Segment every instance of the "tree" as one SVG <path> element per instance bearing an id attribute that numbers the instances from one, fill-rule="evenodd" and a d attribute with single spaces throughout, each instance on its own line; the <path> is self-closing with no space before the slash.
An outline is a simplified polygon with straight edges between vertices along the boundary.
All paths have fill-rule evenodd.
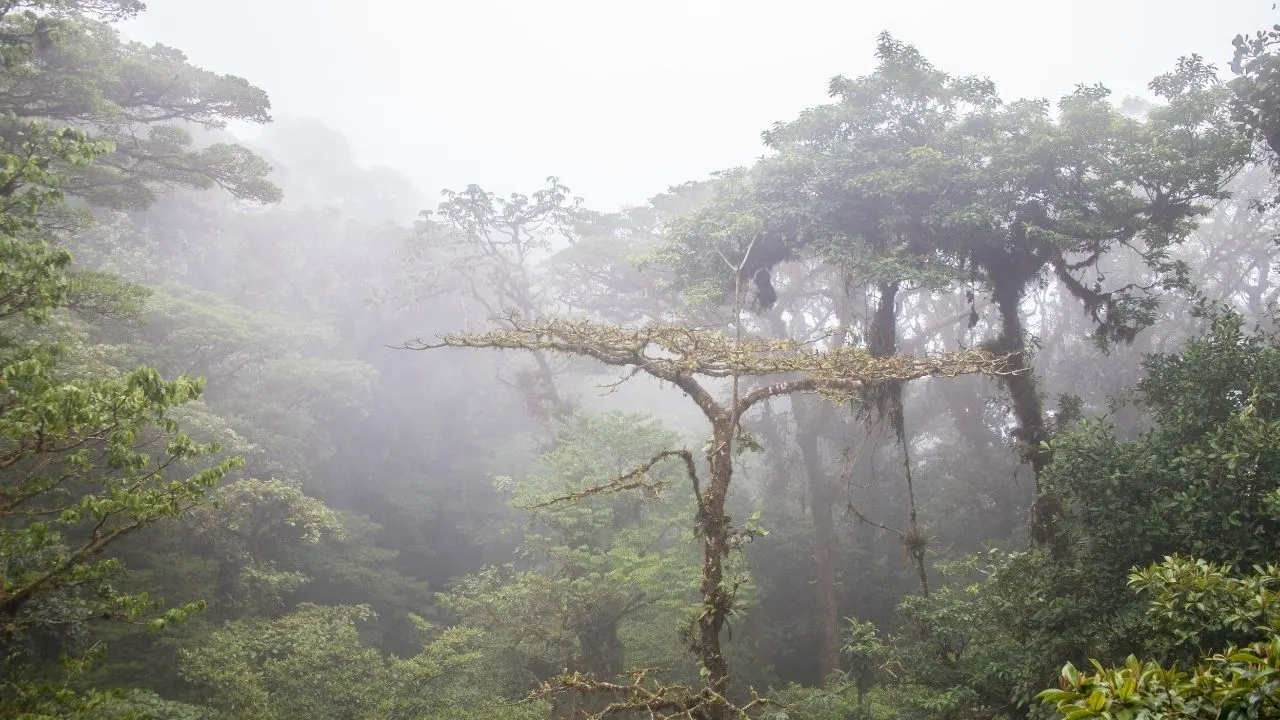
<path id="1" fill-rule="evenodd" d="M 668 269 L 652 261 L 654 252 L 660 249 L 672 223 L 695 210 L 714 195 L 715 182 L 704 181 L 684 183 L 650 199 L 647 204 L 608 214 L 579 208 L 573 218 L 571 235 L 573 242 L 548 258 L 542 266 L 551 298 L 560 312 L 583 313 L 605 322 L 627 324 L 677 317 L 689 310 L 679 306 L 678 298 L 666 292 L 670 280 Z"/>
<path id="2" fill-rule="evenodd" d="M 1280 489 L 1280 458 L 1274 450 L 1280 438 L 1276 399 L 1280 396 L 1280 362 L 1274 337 L 1245 332 L 1239 315 L 1224 313 L 1211 315 L 1211 326 L 1179 352 L 1151 356 L 1144 364 L 1147 375 L 1138 386 L 1136 400 L 1154 424 L 1140 436 L 1125 439 L 1109 422 L 1090 420 L 1052 440 L 1056 460 L 1046 476 L 1047 488 L 1063 506 L 1062 527 L 1073 548 L 1067 570 L 1046 566 L 1051 578 L 1071 571 L 1076 578 L 1055 622 L 1079 628 L 1078 647 L 1062 646 L 1063 654 L 1098 653 L 1105 643 L 1089 635 L 1114 636 L 1116 627 L 1129 627 L 1121 636 L 1143 637 L 1136 599 L 1124 592 L 1123 581 L 1129 568 L 1146 565 L 1170 554 L 1194 555 L 1206 561 L 1248 567 L 1266 562 L 1277 553 L 1277 518 L 1271 499 Z"/>
<path id="3" fill-rule="evenodd" d="M 246 456 L 248 473 L 307 482 L 312 493 L 325 492 L 328 478 L 323 469 L 337 440 L 327 444 L 313 441 L 324 426 L 337 424 L 342 417 L 363 408 L 378 374 L 370 364 L 351 358 L 340 345 L 333 328 L 322 322 L 301 321 L 280 313 L 248 308 L 218 294 L 170 283 L 153 288 L 141 321 L 98 323 L 96 337 L 113 343 L 125 342 L 141 358 L 167 373 L 185 373 L 210 379 L 218 386 L 207 400 L 216 412 L 234 423 L 235 432 L 255 446 Z"/>
<path id="4" fill-rule="evenodd" d="M 305 604 L 279 619 L 256 617 L 231 622 L 182 653 L 182 674 L 199 688 L 206 704 L 217 710 L 216 718 L 250 718 L 258 720 L 310 717 L 326 720 L 353 720 L 457 717 L 459 700 L 480 713 L 510 717 L 533 716 L 537 706 L 507 706 L 477 692 L 466 691 L 464 670 L 480 658 L 472 648 L 479 632 L 463 626 L 436 632 L 427 623 L 419 621 L 419 633 L 435 635 L 418 654 L 407 658 L 388 658 L 361 642 L 360 625 L 373 617 L 368 606 L 324 606 Z"/>
<path id="5" fill-rule="evenodd" d="M 26 124 L 33 118 L 82 130 L 95 140 L 112 143 L 116 151 L 93 165 L 60 166 L 66 173 L 66 192 L 96 206 L 141 209 L 153 201 L 157 190 L 179 187 L 222 188 L 249 202 L 271 202 L 279 199 L 279 190 L 264 178 L 270 166 L 242 146 L 221 142 L 193 150 L 194 137 L 184 125 L 219 129 L 229 120 L 269 122 L 267 94 L 240 78 L 220 75 L 191 66 L 181 52 L 164 46 L 122 41 L 108 22 L 134 15 L 144 6 L 134 2 L 65 1 L 54 4 L 52 14 L 35 12 L 49 3 L 24 1 L 8 4 L 0 20 L 0 38 L 9 38 L 9 52 L 20 53 L 20 58 L 6 64 L 0 88 L 0 109 L 8 114 L 0 123 L 0 142 L 12 151 L 23 143 Z"/>
<path id="6" fill-rule="evenodd" d="M 947 162 L 948 132 L 999 103 L 991 83 L 975 78 L 953 78 L 933 68 L 912 48 L 882 34 L 876 51 L 881 63 L 875 74 L 859 79 L 834 78 L 830 85 L 835 104 L 811 109 L 791 123 L 778 123 L 763 135 L 773 154 L 750 168 L 723 174 L 715 197 L 700 210 L 675 224 L 661 261 L 676 272 L 677 286 L 696 297 L 729 296 L 735 274 L 724 272 L 721 256 L 745 257 L 749 272 L 771 271 L 780 290 L 777 308 L 761 315 L 762 331 L 779 337 L 811 315 L 859 334 L 873 355 L 890 356 L 899 351 L 899 308 L 910 291 L 950 287 L 961 275 L 941 252 L 937 217 L 971 208 L 975 198 L 964 191 L 959 164 Z M 840 637 L 836 599 L 836 541 L 832 514 L 834 483 L 819 456 L 819 436 L 836 429 L 827 410 L 821 417 L 796 404 L 797 440 L 813 498 L 816 613 L 819 675 L 826 677 L 836 670 Z M 890 382 L 865 393 L 861 410 L 869 420 L 883 420 L 892 429 L 901 456 L 906 503 L 904 529 L 892 528 L 907 550 L 922 593 L 929 591 L 924 557 L 928 545 L 920 526 L 901 383 Z M 818 272 L 783 273 L 780 263 L 791 260 L 821 268 Z M 866 318 L 858 318 L 854 307 L 869 297 L 873 307 Z M 862 520 L 884 530 L 891 526 L 858 512 Z M 850 451 L 859 441 L 841 437 Z M 744 227 L 759 228 L 756 234 L 739 231 Z"/>
<path id="7" fill-rule="evenodd" d="M 449 347 L 518 349 L 589 357 L 610 366 L 628 368 L 630 377 L 642 372 L 678 388 L 701 410 L 713 431 L 705 451 L 709 468 L 706 488 L 700 483 L 692 454 L 688 450 L 667 451 L 651 459 L 649 466 L 668 456 L 680 456 L 686 463 L 697 503 L 695 529 L 703 551 L 701 592 L 702 610 L 689 634 L 690 646 L 700 662 L 707 686 L 694 697 L 659 697 L 612 705 L 606 710 L 648 709 L 652 711 L 699 712 L 711 718 L 727 717 L 729 672 L 721 641 L 722 630 L 736 612 L 737 581 L 725 575 L 725 561 L 732 549 L 741 545 L 746 535 L 732 527 L 725 510 L 733 472 L 734 446 L 742 440 L 740 421 L 745 412 L 768 398 L 807 392 L 819 392 L 845 398 L 877 383 L 908 380 L 927 376 L 999 371 L 999 363 L 980 353 L 964 353 L 933 359 L 877 358 L 862 349 L 844 346 L 817 352 L 805 343 L 736 338 L 682 326 L 653 324 L 638 329 L 559 319 L 527 322 L 512 314 L 506 318 L 507 327 L 485 333 L 444 335 L 436 344 L 421 340 L 405 344 L 410 350 Z M 793 373 L 802 377 L 784 380 L 739 394 L 736 379 L 745 376 L 766 377 Z M 733 394 L 727 402 L 719 400 L 696 376 L 733 381 Z"/>
<path id="8" fill-rule="evenodd" d="M 754 223 L 765 240 L 753 246 L 746 268 L 766 267 L 813 251 L 877 286 L 884 320 L 873 323 L 868 346 L 884 354 L 894 348 L 893 300 L 907 282 L 927 289 L 960 287 L 972 299 L 979 288 L 988 292 L 998 318 L 983 349 L 1010 358 L 1012 372 L 1000 377 L 1008 391 L 1024 457 L 1039 478 L 1049 463 L 1048 426 L 1032 366 L 1025 302 L 1032 287 L 1055 283 L 1083 306 L 1101 343 L 1127 342 L 1153 322 L 1161 291 L 1185 285 L 1185 267 L 1171 258 L 1170 251 L 1187 239 L 1213 202 L 1226 197 L 1225 185 L 1248 161 L 1247 141 L 1229 124 L 1228 91 L 1199 57 L 1184 58 L 1175 70 L 1152 81 L 1149 89 L 1164 102 L 1138 120 L 1112 105 L 1106 88 L 1083 86 L 1061 100 L 1056 119 L 1042 100 L 1002 104 L 988 80 L 952 77 L 934 68 L 916 49 L 885 34 L 877 42 L 878 70 L 860 79 L 835 78 L 831 84 L 833 103 L 806 111 L 795 121 L 772 128 L 764 138 L 775 154 L 734 175 L 726 198 L 702 211 L 678 234 L 667 256 L 683 268 L 686 286 L 702 282 L 724 290 L 732 279 L 715 265 L 717 256 L 741 257 L 751 236 L 733 230 Z M 1037 541 L 1052 541 L 1054 510 L 1047 500 L 1036 507 L 1031 528 Z M 1128 252 L 1140 261 L 1139 272 L 1119 278 L 1108 278 L 1109 264 Z M 886 387 L 889 419 L 897 425 L 901 402 L 893 385 Z"/>
<path id="9" fill-rule="evenodd" d="M 0 652 L 14 710 L 76 705 L 81 699 L 53 686 L 36 685 L 22 677 L 33 659 L 33 640 L 43 633 L 66 636 L 96 618 L 136 620 L 152 609 L 147 596 L 117 592 L 110 581 L 120 564 L 101 555 L 111 546 L 142 528 L 186 512 L 238 463 L 232 458 L 201 468 L 200 459 L 217 452 L 217 444 L 202 444 L 179 432 L 171 411 L 199 397 L 204 383 L 187 377 L 166 381 L 154 369 L 142 368 L 114 377 L 72 380 L 59 371 L 59 347 L 27 340 L 34 326 L 47 319 L 70 297 L 69 254 L 53 249 L 40 219 L 62 201 L 61 176 L 49 169 L 51 157 L 69 163 L 88 163 L 105 148 L 78 132 L 46 130 L 42 123 L 32 121 L 21 154 L 4 154 L 2 181 L 13 190 L 0 214 L 0 277 L 6 278 L 5 326 L 0 335 L 0 546 L 6 560 L 0 573 Z M 181 620 L 192 607 L 169 610 L 168 620 Z M 85 708 L 101 699 L 85 696 Z"/>
<path id="10" fill-rule="evenodd" d="M 69 193 L 90 199 L 103 181 L 141 201 L 149 188 L 167 181 L 198 185 L 220 179 L 249 193 L 269 194 L 268 186 L 256 182 L 250 157 L 227 148 L 173 160 L 176 135 L 157 126 L 154 144 L 142 143 L 108 161 L 118 144 L 109 132 L 180 117 L 154 113 L 154 87 L 128 83 L 179 67 L 173 54 L 158 50 L 151 59 L 107 54 L 108 77 L 93 74 L 93 59 L 76 55 L 91 46 L 104 51 L 117 39 L 107 26 L 92 18 L 118 19 L 141 9 L 138 3 L 101 1 L 8 3 L 0 13 L 0 45 L 5 63 L 0 78 L 0 210 L 0 547 L 0 661 L 3 665 L 3 713 L 41 716 L 92 712 L 108 697 L 104 692 L 78 692 L 67 680 L 83 672 L 93 653 L 67 662 L 63 673 L 48 673 L 45 654 L 74 651 L 89 622 L 103 620 L 141 622 L 157 608 L 146 594 L 123 591 L 116 583 L 122 564 L 106 554 L 124 539 L 193 508 L 240 461 L 216 456 L 218 444 L 199 442 L 180 431 L 174 414 L 201 395 L 204 382 L 183 376 L 167 381 L 151 367 L 120 372 L 101 362 L 70 368 L 60 360 L 94 356 L 84 347 L 63 347 L 49 327 L 73 311 L 108 315 L 133 311 L 139 294 L 111 286 L 110 276 L 74 273 L 69 252 L 59 247 L 70 214 Z M 181 92 L 201 106 L 187 109 L 188 118 L 214 122 L 238 101 L 204 101 L 226 89 L 211 76 L 197 76 L 182 84 Z M 149 619 L 153 628 L 182 620 L 201 604 L 193 603 Z M 111 105 L 112 90 L 120 101 L 135 90 L 145 93 L 136 104 Z"/>
<path id="11" fill-rule="evenodd" d="M 533 263 L 551 253 L 554 240 L 568 235 L 579 199 L 570 200 L 569 189 L 550 176 L 547 187 L 530 195 L 514 194 L 504 200 L 474 184 L 459 192 L 446 190 L 436 213 L 423 212 L 423 221 L 418 224 L 417 263 L 421 263 L 425 289 L 430 296 L 457 297 L 468 325 L 468 305 L 475 304 L 484 314 L 475 321 L 486 323 L 500 319 L 504 312 L 516 311 L 531 321 L 541 317 L 548 307 L 544 293 L 533 277 Z M 532 415 L 543 420 L 567 416 L 573 409 L 573 403 L 561 395 L 555 380 L 556 372 L 542 351 L 531 352 L 536 368 L 521 373 L 513 384 L 522 394 Z"/>
<path id="12" fill-rule="evenodd" d="M 1276 90 L 1280 78 L 1280 56 L 1275 51 L 1280 42 L 1280 24 L 1268 30 L 1258 30 L 1251 36 L 1240 34 L 1233 39 L 1234 52 L 1230 70 L 1237 76 L 1228 83 L 1234 94 L 1231 108 L 1233 120 L 1240 124 L 1251 139 L 1269 149 L 1270 163 L 1274 169 L 1280 161 L 1280 91 Z"/>
<path id="13" fill-rule="evenodd" d="M 1280 212 L 1275 207 L 1259 211 L 1258 200 L 1276 196 L 1278 192 L 1275 178 L 1266 166 L 1258 165 L 1241 174 L 1231 187 L 1232 197 L 1218 204 L 1201 225 L 1193 239 L 1180 249 L 1177 257 L 1191 268 L 1191 277 L 1199 295 L 1224 304 L 1241 313 L 1246 323 L 1269 327 L 1273 326 L 1272 312 L 1278 299 L 1276 269 L 1273 261 L 1274 239 L 1280 232 Z M 1171 315 L 1167 312 L 1161 320 L 1166 338 L 1173 332 L 1179 319 L 1188 319 L 1192 314 Z"/>
<path id="14" fill-rule="evenodd" d="M 214 597 L 219 616 L 226 617 L 271 604 L 279 604 L 281 594 L 295 589 L 308 580 L 301 572 L 278 569 L 274 557 L 293 546 L 318 543 L 323 539 L 343 539 L 344 530 L 335 513 L 320 501 L 305 495 L 300 488 L 278 480 L 243 479 L 220 488 L 211 496 L 212 506 L 198 508 L 189 514 L 188 526 L 201 544 L 206 546 L 219 564 Z"/>
<path id="15" fill-rule="evenodd" d="M 514 486 L 513 505 L 529 513 L 518 562 L 464 577 L 445 598 L 447 605 L 470 625 L 488 628 L 495 647 L 493 664 L 511 663 L 513 652 L 523 653 L 538 676 L 571 671 L 610 682 L 631 664 L 646 667 L 669 667 L 671 658 L 638 649 L 626 640 L 637 636 L 637 625 L 654 634 L 675 624 L 694 596 L 697 560 L 678 528 L 685 524 L 688 504 L 673 502 L 671 495 L 688 490 L 677 481 L 684 468 L 679 458 L 661 454 L 678 439 L 651 419 L 617 413 L 594 415 L 580 411 L 560 424 L 555 447 L 539 456 L 542 471 L 520 479 L 499 479 Z M 664 492 L 663 502 L 647 502 L 650 498 L 597 493 L 617 477 L 628 476 L 654 493 Z M 556 717 L 576 717 L 580 699 L 570 692 L 557 703 Z M 581 709 L 598 712 L 609 698 L 586 698 Z M 665 457 L 661 463 L 644 463 L 656 454 Z M 628 471 L 645 465 L 643 475 Z"/>
<path id="16" fill-rule="evenodd" d="M 1219 578 L 1200 589 L 1190 581 L 1210 562 L 1217 570 L 1262 566 L 1275 557 L 1280 479 L 1276 465 L 1280 428 L 1275 411 L 1279 373 L 1274 336 L 1244 332 L 1238 314 L 1212 314 L 1210 326 L 1178 352 L 1152 355 L 1143 363 L 1146 374 L 1132 399 L 1152 422 L 1144 432 L 1126 431 L 1103 419 L 1077 420 L 1057 432 L 1051 441 L 1054 457 L 1043 478 L 1045 491 L 1061 504 L 1060 529 L 1069 552 L 1055 555 L 1040 549 L 1016 553 L 992 553 L 976 558 L 928 598 L 907 598 L 899 608 L 909 622 L 930 627 L 927 639 L 901 638 L 890 647 L 903 704 L 935 713 L 992 717 L 1026 706 L 1067 661 L 1078 667 L 1090 659 L 1124 665 L 1126 656 L 1153 657 L 1189 668 L 1220 648 L 1254 642 L 1251 628 L 1224 623 L 1231 613 L 1211 598 Z M 1160 562 L 1162 556 L 1198 556 L 1197 567 L 1160 571 L 1172 588 L 1190 593 L 1176 605 L 1186 617 L 1172 624 L 1146 611 L 1146 602 L 1125 587 L 1131 569 Z M 1087 681 L 1111 683 L 1111 674 Z M 1153 588 L 1157 577 L 1142 581 Z M 1173 607 L 1162 601 L 1160 613 Z"/>

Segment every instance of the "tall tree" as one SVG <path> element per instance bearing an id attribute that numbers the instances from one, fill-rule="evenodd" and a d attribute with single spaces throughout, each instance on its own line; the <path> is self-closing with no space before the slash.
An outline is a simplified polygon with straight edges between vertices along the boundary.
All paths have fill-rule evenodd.
<path id="1" fill-rule="evenodd" d="M 690 645 L 700 663 L 707 685 L 691 696 L 634 692 L 628 700 L 608 706 L 605 713 L 639 710 L 684 712 L 717 720 L 727 717 L 732 708 L 727 698 L 730 674 L 720 635 L 736 612 L 739 582 L 726 574 L 726 559 L 746 536 L 732 526 L 725 509 L 733 474 L 735 447 L 742 439 L 741 419 L 749 409 L 770 398 L 812 391 L 843 398 L 872 384 L 931 376 L 996 371 L 999 366 L 981 353 L 966 353 L 937 359 L 875 358 L 861 349 L 845 346 L 817 352 L 805 343 L 748 339 L 676 325 L 651 325 L 635 329 L 577 321 L 553 319 L 530 323 L 509 315 L 506 328 L 478 334 L 446 334 L 438 342 L 414 341 L 405 346 L 419 350 L 445 347 L 500 348 L 559 353 L 592 358 L 607 365 L 628 368 L 629 375 L 644 373 L 679 388 L 699 409 L 712 427 L 706 453 L 709 470 L 705 488 L 699 480 L 693 457 L 687 450 L 669 450 L 654 456 L 649 465 L 671 455 L 685 459 L 696 501 L 695 529 L 703 551 L 701 591 L 703 608 L 689 634 Z M 784 379 L 740 394 L 737 380 L 743 377 L 770 377 L 798 373 L 799 379 Z M 728 400 L 720 400 L 698 377 L 732 381 L 732 394 Z M 611 692 L 619 687 L 596 686 Z"/>
<path id="2" fill-rule="evenodd" d="M 0 547 L 6 560 L 0 573 L 0 655 L 6 687 L 0 704 L 7 714 L 93 707 L 101 696 L 82 697 L 59 686 L 36 683 L 26 675 L 38 658 L 34 639 L 45 634 L 62 635 L 98 618 L 137 619 L 153 609 L 146 596 L 119 592 L 110 581 L 119 570 L 118 563 L 102 557 L 107 548 L 144 527 L 178 516 L 197 503 L 238 462 L 232 458 L 204 465 L 200 459 L 217 452 L 217 445 L 202 444 L 179 432 L 172 410 L 199 397 L 203 383 L 188 377 L 165 381 L 155 369 L 142 368 L 115 376 L 83 378 L 70 375 L 58 363 L 60 347 L 38 341 L 38 325 L 67 305 L 73 289 L 68 252 L 55 249 L 41 220 L 63 203 L 63 177 L 54 168 L 62 164 L 86 165 L 107 148 L 75 130 L 50 130 L 40 121 L 28 121 L 19 152 L 4 151 L 1 182 L 12 190 L 0 212 L 0 276 L 4 281 L 0 353 Z M 182 618 L 190 607 L 170 610 L 170 619 Z"/>
<path id="3" fill-rule="evenodd" d="M 65 246 L 68 229 L 84 229 L 86 216 L 74 204 L 141 208 L 162 188 L 223 186 L 242 199 L 273 200 L 279 192 L 263 178 L 268 167 L 245 149 L 225 144 L 190 150 L 193 139 L 177 122 L 217 125 L 229 118 L 267 120 L 265 94 L 240 79 L 218 76 L 189 66 L 176 50 L 122 42 L 108 23 L 134 15 L 143 5 L 125 0 L 17 1 L 0 7 L 0 152 L 3 168 L 0 178 L 0 379 L 0 543 L 5 559 L 0 576 L 0 659 L 4 683 L 3 714 L 88 712 L 105 698 L 104 693 L 78 693 L 45 663 L 48 652 L 73 652 L 88 623 L 104 620 L 137 621 L 155 613 L 156 602 L 115 582 L 122 566 L 107 553 L 141 530 L 194 508 L 239 461 L 180 431 L 175 417 L 202 393 L 203 381 L 183 376 L 167 381 L 152 367 L 120 372 L 80 338 L 63 331 L 73 314 L 111 318 L 136 313 L 142 292 L 121 286 L 110 275 L 74 269 Z M 197 602 L 151 618 L 156 626 L 184 618 Z"/>
<path id="4" fill-rule="evenodd" d="M 1187 239 L 1212 203 L 1227 196 L 1225 185 L 1248 161 L 1247 141 L 1229 125 L 1228 90 L 1198 57 L 1182 59 L 1176 70 L 1153 80 L 1149 87 L 1163 102 L 1138 120 L 1112 105 L 1104 87 L 1082 87 L 1061 100 L 1056 118 L 1042 100 L 1002 104 L 989 81 L 952 77 L 936 69 L 914 48 L 885 34 L 878 40 L 878 70 L 859 79 L 836 78 L 830 86 L 834 100 L 766 133 L 766 141 L 776 152 L 747 173 L 732 215 L 712 224 L 724 228 L 753 215 L 769 238 L 756 246 L 747 268 L 767 267 L 812 249 L 877 283 L 887 313 L 868 343 L 882 353 L 893 347 L 892 300 L 904 283 L 988 293 L 998 315 L 984 349 L 1009 358 L 1018 371 L 1003 375 L 1024 456 L 1038 477 L 1049 462 L 1045 413 L 1032 366 L 1025 302 L 1032 287 L 1054 282 L 1078 301 L 1095 324 L 1099 342 L 1129 341 L 1152 322 L 1161 291 L 1184 284 L 1186 267 L 1171 257 L 1170 250 Z M 683 236 L 687 251 L 672 252 L 698 278 L 725 278 L 714 266 L 718 236 L 696 227 Z M 1113 280 L 1109 264 L 1128 252 L 1140 261 L 1141 273 Z M 1036 537 L 1046 541 L 1052 536 L 1052 503 L 1045 503 L 1031 525 Z M 890 387 L 891 417 L 902 405 Z"/>
<path id="5" fill-rule="evenodd" d="M 232 120 L 268 122 L 270 105 L 265 93 L 241 78 L 213 73 L 190 65 L 181 51 L 161 45 L 147 45 L 122 40 L 109 22 L 135 14 L 144 6 L 133 2 L 70 1 L 54 3 L 52 14 L 35 12 L 49 3 L 22 0 L 7 4 L 0 18 L 0 37 L 17 44 L 22 56 L 9 62 L 0 76 L 0 110 L 10 115 L 0 127 L 0 141 L 11 147 L 22 143 L 24 123 L 31 118 L 82 130 L 94 139 L 113 143 L 115 152 L 92 164 L 65 168 L 67 192 L 96 206 L 142 209 L 155 199 L 157 191 L 178 187 L 223 188 L 239 198 L 255 203 L 279 200 L 279 190 L 264 177 L 271 168 L 245 147 L 220 141 L 197 148 L 190 127 L 215 129 Z"/>
<path id="6" fill-rule="evenodd" d="M 530 195 L 514 194 L 504 199 L 473 184 L 461 192 L 446 190 L 436 213 L 424 212 L 415 246 L 415 270 L 422 274 L 420 292 L 458 302 L 466 325 L 487 324 L 500 319 L 504 313 L 515 312 L 531 322 L 545 315 L 548 303 L 543 289 L 533 276 L 535 263 L 551 254 L 553 245 L 568 238 L 580 199 L 574 199 L 556 177 L 549 177 L 547 187 Z M 531 352 L 535 368 L 520 372 L 513 384 L 522 394 L 532 415 L 543 420 L 567 417 L 574 407 L 572 400 L 562 396 L 555 379 L 557 371 L 542 351 Z"/>

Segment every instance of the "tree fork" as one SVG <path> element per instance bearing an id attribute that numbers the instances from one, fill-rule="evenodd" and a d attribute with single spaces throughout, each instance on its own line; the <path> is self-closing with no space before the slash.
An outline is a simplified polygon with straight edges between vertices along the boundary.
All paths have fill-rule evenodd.
<path id="1" fill-rule="evenodd" d="M 585 321 L 545 319 L 527 323 L 513 313 L 504 318 L 505 327 L 484 333 L 443 335 L 437 342 L 409 341 L 402 349 L 473 348 L 514 349 L 591 357 L 609 366 L 630 368 L 624 379 L 641 372 L 679 387 L 699 408 L 712 427 L 712 444 L 708 451 L 709 477 L 705 489 L 692 477 L 699 502 L 695 526 L 703 546 L 702 582 L 703 610 L 697 621 L 695 651 L 707 674 L 707 686 L 684 705 L 686 714 L 696 713 L 711 720 L 727 719 L 733 710 L 727 699 L 730 676 L 720 637 L 734 604 L 733 590 L 725 585 L 725 562 L 733 544 L 725 506 L 733 475 L 732 447 L 740 418 L 756 404 L 775 396 L 815 392 L 843 401 L 873 385 L 932 376 L 952 377 L 970 373 L 1003 374 L 1004 361 L 984 352 L 968 351 L 929 358 L 875 357 L 864 349 L 842 346 L 819 352 L 810 343 L 725 336 L 719 332 L 666 324 L 654 324 L 634 329 Z M 786 375 L 792 378 L 757 388 L 739 396 L 736 391 L 728 404 L 718 400 L 695 376 L 721 379 Z M 669 696 L 652 702 L 669 708 Z"/>

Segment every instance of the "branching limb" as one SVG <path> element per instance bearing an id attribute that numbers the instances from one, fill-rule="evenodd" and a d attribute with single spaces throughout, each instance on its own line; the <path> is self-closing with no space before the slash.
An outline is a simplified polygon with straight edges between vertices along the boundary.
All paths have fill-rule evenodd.
<path id="1" fill-rule="evenodd" d="M 530 700 L 546 698 L 567 691 L 588 695 L 605 695 L 619 698 L 598 712 L 587 717 L 592 720 L 643 713 L 654 720 L 700 720 L 714 713 L 720 716 L 747 720 L 751 709 L 771 703 L 766 699 L 753 692 L 751 701 L 742 706 L 736 706 L 721 694 L 709 688 L 695 690 L 684 684 L 665 685 L 648 679 L 651 668 L 632 670 L 630 683 L 618 683 L 599 680 L 577 673 L 565 674 L 552 681 L 545 682 L 526 698 Z"/>
<path id="2" fill-rule="evenodd" d="M 525 506 L 517 506 L 525 510 L 543 509 L 566 503 L 576 503 L 587 498 L 604 494 L 612 494 L 629 490 L 643 488 L 656 496 L 669 482 L 664 480 L 652 481 L 647 474 L 658 464 L 668 459 L 677 457 L 683 460 L 701 509 L 700 489 L 694 458 L 687 449 L 661 451 L 643 464 L 605 483 L 557 496 L 548 500 Z"/>
<path id="3" fill-rule="evenodd" d="M 719 332 L 666 324 L 651 324 L 635 329 L 581 320 L 547 319 L 528 322 L 513 314 L 505 317 L 509 327 L 476 334 L 446 334 L 434 342 L 420 339 L 401 345 L 402 349 L 426 350 L 446 347 L 539 350 L 594 358 L 610 366 L 635 367 L 658 379 L 668 381 L 689 392 L 706 412 L 709 396 L 695 383 L 687 382 L 698 375 L 716 378 L 802 373 L 821 381 L 857 381 L 865 383 L 912 379 L 928 375 L 951 376 L 976 373 L 999 374 L 1005 370 L 1004 360 L 979 351 L 964 351 L 921 358 L 898 356 L 876 357 L 863 348 L 844 346 L 819 351 L 811 342 L 755 338 L 736 339 Z"/>

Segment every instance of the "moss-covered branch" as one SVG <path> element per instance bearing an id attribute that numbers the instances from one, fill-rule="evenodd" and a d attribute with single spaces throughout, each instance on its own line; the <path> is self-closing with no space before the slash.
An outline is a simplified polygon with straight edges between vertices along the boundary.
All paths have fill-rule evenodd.
<path id="1" fill-rule="evenodd" d="M 633 329 L 583 320 L 551 319 L 528 322 L 513 314 L 504 317 L 506 327 L 482 333 L 457 333 L 440 336 L 435 342 L 419 339 L 405 344 L 404 348 L 422 350 L 446 347 L 538 350 L 591 357 L 611 366 L 633 366 L 657 378 L 673 382 L 678 377 L 703 376 L 717 378 L 802 373 L 812 382 L 792 389 L 777 387 L 751 402 L 789 392 L 848 389 L 880 382 L 913 379 L 932 375 L 951 376 L 978 373 L 993 374 L 1003 372 L 1003 362 L 981 351 L 966 351 L 922 357 L 894 356 L 876 357 L 864 348 L 846 346 L 820 350 L 813 343 L 779 339 L 743 338 L 740 342 L 721 332 L 671 324 L 652 324 Z"/>

